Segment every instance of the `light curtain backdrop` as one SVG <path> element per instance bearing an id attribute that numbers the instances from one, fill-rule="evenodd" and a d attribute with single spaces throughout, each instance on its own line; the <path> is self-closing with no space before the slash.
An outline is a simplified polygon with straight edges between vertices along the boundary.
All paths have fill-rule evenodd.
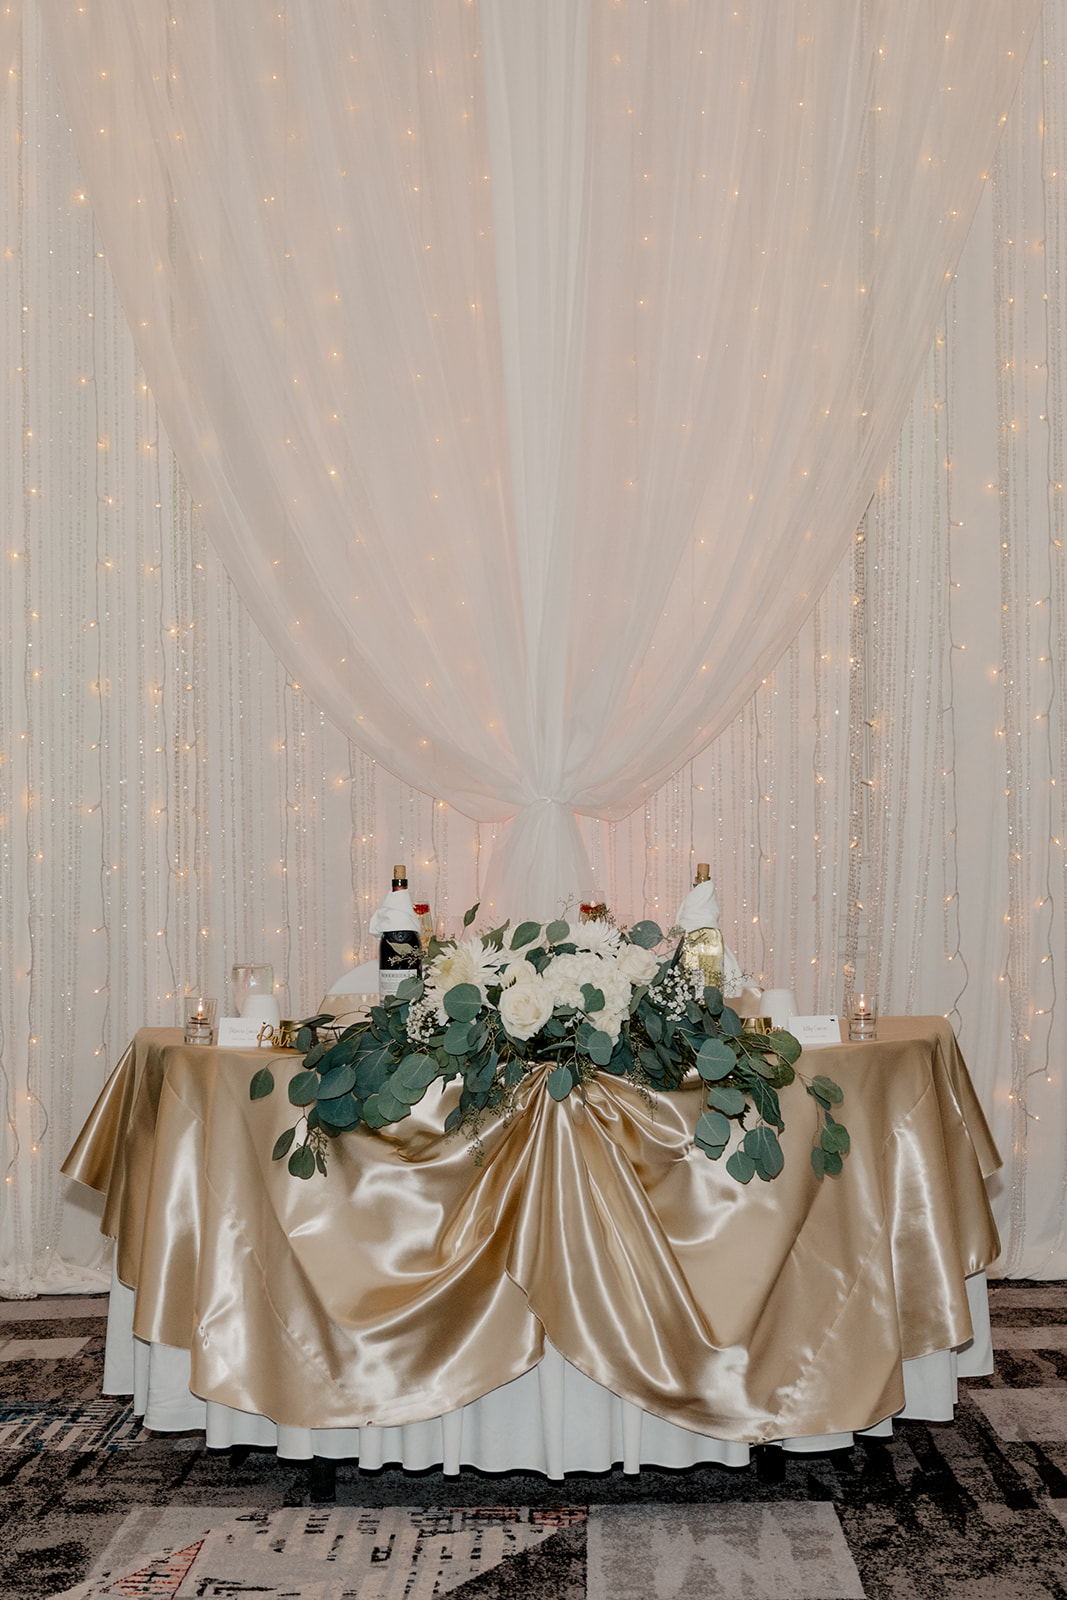
<path id="1" fill-rule="evenodd" d="M 94 223 L 38 11 L 9 5 L 0 19 L 0 109 L 4 581 L 0 589 L 0 1060 L 5 1091 L 3 1285 L 20 1292 L 82 1280 L 101 1257 L 88 1212 L 58 1176 L 58 1164 L 108 1069 L 139 1022 L 173 1019 L 186 980 L 223 993 L 229 962 L 247 956 L 274 960 L 290 1010 L 314 1004 L 336 972 L 370 950 L 365 923 L 394 859 L 408 859 L 437 916 L 453 921 L 480 892 L 496 824 L 471 825 L 430 779 L 425 792 L 397 780 L 337 732 L 264 642 L 209 544 L 147 390 Z M 728 938 L 752 973 L 796 988 L 805 1010 L 839 1006 L 846 964 L 859 964 L 890 1010 L 951 1011 L 1009 1165 L 997 1199 L 1009 1271 L 1062 1274 L 1067 1101 L 1061 1072 L 1064 867 L 1058 797 L 1067 778 L 1058 690 L 1064 670 L 1062 483 L 1065 71 L 1062 4 L 1049 4 L 944 316 L 873 506 L 807 623 L 722 736 L 623 821 L 582 824 L 591 870 L 621 918 L 672 917 L 697 857 L 712 859 Z M 705 605 L 760 624 L 773 563 L 744 591 L 724 568 L 707 581 L 695 556 L 679 600 L 688 636 L 699 637 Z M 429 614 L 446 618 L 449 581 L 429 589 Z M 611 645 L 614 614 L 593 609 L 598 644 Z M 859 383 L 873 383 L 862 343 L 852 352 Z M 414 450 L 408 475 L 428 483 Z"/>
<path id="2" fill-rule="evenodd" d="M 573 812 L 621 819 L 727 724 L 790 642 L 840 559 L 895 438 L 963 243 L 1037 17 L 1036 0 L 753 0 L 740 4 L 618 4 L 611 0 L 420 0 L 214 6 L 199 0 L 39 0 L 86 184 L 139 353 L 205 525 L 267 641 L 337 727 L 392 771 L 483 822 L 512 819 L 491 863 L 487 894 L 499 916 L 552 916 L 589 874 Z"/>

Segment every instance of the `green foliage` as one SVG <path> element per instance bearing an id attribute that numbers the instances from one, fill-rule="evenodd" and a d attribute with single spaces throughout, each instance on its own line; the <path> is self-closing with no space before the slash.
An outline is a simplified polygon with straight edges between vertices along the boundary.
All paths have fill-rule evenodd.
<path id="1" fill-rule="evenodd" d="M 778 1135 L 785 1130 L 779 1092 L 793 1082 L 802 1046 L 785 1030 L 751 1034 L 717 989 L 709 986 L 698 999 L 672 976 L 673 954 L 667 951 L 651 981 L 634 986 L 622 1021 L 606 1022 L 606 987 L 585 981 L 580 1004 L 559 1004 L 533 1038 L 521 1041 L 505 1032 L 499 1009 L 503 978 L 492 981 L 517 951 L 541 975 L 559 958 L 578 949 L 568 923 L 558 920 L 547 924 L 523 921 L 509 935 L 507 923 L 481 936 L 482 958 L 489 952 L 489 979 L 435 991 L 424 1001 L 426 985 L 421 978 L 406 979 L 397 994 L 339 1033 L 325 1014 L 300 1022 L 296 1040 L 304 1059 L 289 1079 L 286 1098 L 302 1115 L 276 1139 L 271 1155 L 299 1179 L 326 1173 L 329 1142 L 359 1127 L 380 1131 L 404 1120 L 434 1082 L 458 1084 L 458 1099 L 445 1116 L 444 1132 L 465 1131 L 479 1152 L 479 1131 L 485 1116 L 505 1114 L 517 1089 L 531 1072 L 545 1069 L 548 1094 L 557 1102 L 579 1092 L 599 1073 L 630 1078 L 647 1090 L 670 1093 L 687 1080 L 705 1084 L 706 1106 L 694 1129 L 694 1146 L 712 1161 L 726 1156 L 726 1170 L 739 1184 L 775 1179 L 785 1161 Z M 817 1179 L 839 1176 L 850 1147 L 848 1131 L 832 1112 L 844 1099 L 839 1085 L 821 1073 L 804 1084 L 817 1109 L 818 1125 L 810 1156 Z M 664 938 L 656 922 L 638 923 L 624 938 L 641 949 L 653 950 Z M 249 1081 L 250 1100 L 267 1099 L 276 1087 L 272 1070 L 262 1066 Z M 454 945 L 435 943 L 430 956 L 452 952 Z M 464 917 L 464 928 L 471 926 L 478 907 Z"/>
<path id="2" fill-rule="evenodd" d="M 250 1099 L 255 1100 L 269 1096 L 273 1092 L 275 1085 L 275 1080 L 269 1068 L 263 1066 L 254 1075 L 250 1084 Z"/>

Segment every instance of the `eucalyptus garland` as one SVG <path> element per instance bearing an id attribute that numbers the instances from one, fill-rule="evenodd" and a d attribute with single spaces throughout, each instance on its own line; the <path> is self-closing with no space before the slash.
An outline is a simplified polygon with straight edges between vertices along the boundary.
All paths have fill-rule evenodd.
<path id="1" fill-rule="evenodd" d="M 432 944 L 426 979 L 412 978 L 366 1017 L 338 1030 L 328 1013 L 309 1018 L 298 1027 L 297 1046 L 304 1058 L 288 1083 L 288 1098 L 300 1115 L 276 1142 L 272 1153 L 299 1179 L 326 1172 L 330 1141 L 362 1126 L 376 1131 L 402 1121 L 435 1081 L 461 1083 L 459 1099 L 445 1120 L 445 1132 L 460 1130 L 476 1144 L 486 1117 L 508 1115 L 521 1082 L 532 1070 L 547 1068 L 547 1092 L 559 1102 L 584 1089 L 600 1073 L 629 1080 L 650 1094 L 675 1090 L 695 1071 L 706 1087 L 706 1105 L 694 1128 L 694 1143 L 713 1161 L 727 1155 L 726 1169 L 740 1183 L 773 1180 L 783 1168 L 780 1091 L 800 1076 L 818 1111 L 810 1162 L 818 1178 L 840 1175 L 850 1136 L 832 1111 L 843 1099 L 841 1088 L 824 1074 L 805 1079 L 796 1071 L 801 1045 L 788 1031 L 752 1032 L 715 987 L 706 987 L 677 961 L 677 952 L 657 953 L 665 938 L 655 922 L 641 922 L 625 933 L 604 920 L 578 924 L 560 921 L 502 926 L 476 938 Z M 250 1080 L 251 1099 L 267 1097 L 276 1087 L 272 1070 L 263 1066 Z M 468 929 L 478 908 L 464 918 Z"/>

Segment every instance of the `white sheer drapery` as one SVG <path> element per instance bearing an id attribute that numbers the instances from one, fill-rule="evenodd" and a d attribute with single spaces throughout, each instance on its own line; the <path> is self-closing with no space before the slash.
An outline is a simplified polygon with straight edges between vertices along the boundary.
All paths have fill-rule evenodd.
<path id="1" fill-rule="evenodd" d="M 336 724 L 393 771 L 483 820 L 515 818 L 491 896 L 501 911 L 552 912 L 588 870 L 573 812 L 620 818 L 727 723 L 792 638 L 839 559 L 899 429 L 1040 8 L 1031 0 L 639 6 L 563 0 L 530 7 L 498 0 L 296 5 L 47 1 L 43 7 L 92 202 L 144 365 L 211 535 L 271 645 Z"/>

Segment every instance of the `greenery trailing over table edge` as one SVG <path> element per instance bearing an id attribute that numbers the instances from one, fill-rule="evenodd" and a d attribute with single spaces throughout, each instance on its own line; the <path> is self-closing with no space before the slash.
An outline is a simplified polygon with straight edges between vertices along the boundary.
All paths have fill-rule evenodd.
<path id="1" fill-rule="evenodd" d="M 272 1154 L 298 1179 L 326 1173 L 329 1141 L 362 1126 L 375 1131 L 402 1121 L 435 1081 L 461 1081 L 460 1099 L 447 1116 L 444 1130 L 465 1133 L 480 1154 L 479 1134 L 487 1116 L 508 1116 L 525 1075 L 547 1065 L 547 1092 L 560 1102 L 601 1074 L 628 1079 L 649 1094 L 676 1090 L 694 1070 L 706 1086 L 706 1109 L 695 1124 L 694 1143 L 716 1161 L 731 1147 L 725 1167 L 739 1183 L 774 1180 L 784 1165 L 779 1091 L 800 1076 L 819 1111 L 810 1162 L 818 1178 L 840 1175 L 850 1136 L 832 1111 L 844 1098 L 838 1084 L 822 1074 L 807 1080 L 795 1070 L 802 1048 L 794 1036 L 781 1028 L 766 1034 L 748 1030 L 717 988 L 700 986 L 672 951 L 655 954 L 665 937 L 655 922 L 641 922 L 625 933 L 604 922 L 578 925 L 562 921 L 502 926 L 473 939 L 431 944 L 428 977 L 407 979 L 399 991 L 333 1037 L 320 1037 L 336 1020 L 325 1012 L 300 1024 L 296 1043 L 304 1058 L 288 1083 L 288 1099 L 301 1114 L 277 1139 Z M 265 1065 L 251 1078 L 250 1099 L 263 1099 L 275 1090 L 274 1073 Z M 468 929 L 479 908 L 473 907 L 463 921 Z"/>

